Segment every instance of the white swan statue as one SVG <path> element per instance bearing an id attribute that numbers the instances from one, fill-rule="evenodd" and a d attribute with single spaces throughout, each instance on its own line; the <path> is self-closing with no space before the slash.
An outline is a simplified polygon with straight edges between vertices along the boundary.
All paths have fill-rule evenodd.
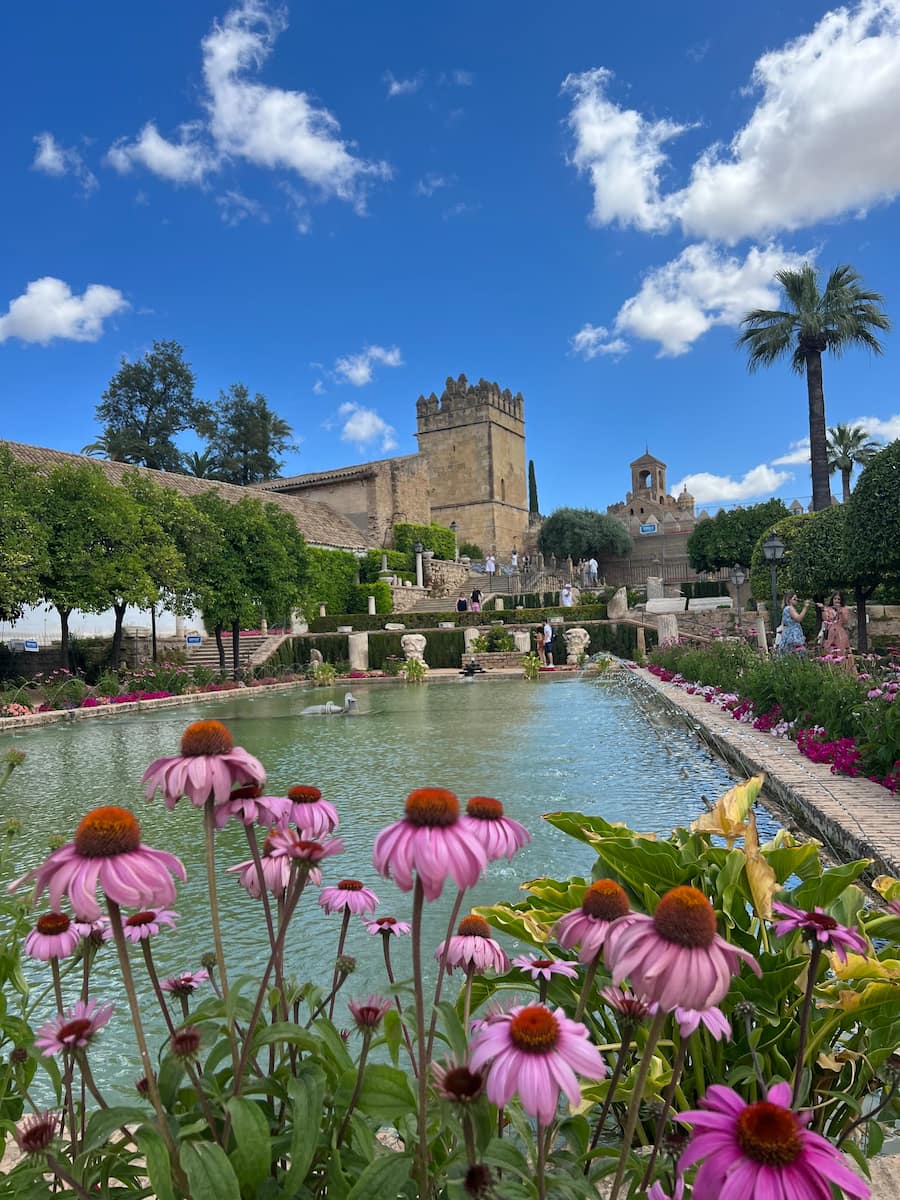
<path id="1" fill-rule="evenodd" d="M 330 701 L 323 704 L 308 706 L 301 711 L 301 715 L 351 715 L 356 711 L 357 700 L 351 693 L 347 692 L 342 706 Z"/>

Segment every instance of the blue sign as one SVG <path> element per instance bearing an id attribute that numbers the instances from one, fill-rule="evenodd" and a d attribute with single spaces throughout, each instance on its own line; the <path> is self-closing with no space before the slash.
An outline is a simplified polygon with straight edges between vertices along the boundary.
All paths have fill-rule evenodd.
<path id="1" fill-rule="evenodd" d="M 655 534 L 658 530 L 658 525 L 655 523 L 641 524 L 638 531 L 642 534 Z"/>
<path id="2" fill-rule="evenodd" d="M 24 641 L 23 649 L 27 652 L 38 652 L 40 647 L 37 640 L 30 639 Z"/>
<path id="3" fill-rule="evenodd" d="M 190 646 L 198 646 L 202 644 L 202 636 L 197 634 L 186 635 L 186 644 Z"/>

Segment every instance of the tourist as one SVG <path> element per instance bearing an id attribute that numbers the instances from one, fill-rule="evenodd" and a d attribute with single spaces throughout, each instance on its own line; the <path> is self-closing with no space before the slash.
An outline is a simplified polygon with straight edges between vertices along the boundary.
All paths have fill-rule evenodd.
<path id="1" fill-rule="evenodd" d="M 470 609 L 474 612 L 480 612 L 483 594 L 477 586 L 472 591 L 470 597 Z"/>
<path id="2" fill-rule="evenodd" d="M 456 603 L 456 612 L 464 612 L 468 611 L 468 602 L 466 596 L 461 593 Z"/>
<path id="3" fill-rule="evenodd" d="M 560 600 L 561 606 L 568 608 L 572 607 L 574 603 L 574 598 L 571 585 L 565 584 L 561 591 Z"/>
<path id="4" fill-rule="evenodd" d="M 523 569 L 526 573 L 529 570 L 531 563 L 530 555 L 528 553 L 524 553 L 522 562 L 523 564 Z"/>
<path id="5" fill-rule="evenodd" d="M 851 650 L 848 628 L 851 614 L 849 608 L 845 606 L 842 594 L 837 591 L 823 612 L 823 624 L 827 624 L 825 643 L 827 651 L 839 651 L 848 655 Z"/>
<path id="6" fill-rule="evenodd" d="M 489 577 L 489 580 L 492 585 L 494 575 L 496 572 L 496 561 L 493 554 L 489 554 L 486 559 L 485 564 L 485 570 Z"/>
<path id="7" fill-rule="evenodd" d="M 544 638 L 543 627 L 539 626 L 535 633 L 536 651 L 542 665 L 546 665 L 545 647 Z"/>
<path id="8" fill-rule="evenodd" d="M 518 555 L 517 551 L 514 547 L 511 554 L 510 565 L 513 572 L 518 572 Z"/>
<path id="9" fill-rule="evenodd" d="M 782 614 L 782 630 L 780 639 L 777 646 L 777 652 L 779 656 L 789 653 L 805 653 L 806 641 L 801 623 L 809 607 L 809 601 L 804 601 L 802 609 L 797 610 L 798 598 L 795 592 L 786 598 Z"/>
<path id="10" fill-rule="evenodd" d="M 598 561 L 592 556 L 588 561 L 588 569 L 590 585 L 592 587 L 596 586 L 598 578 Z"/>
<path id="11" fill-rule="evenodd" d="M 553 667 L 552 646 L 553 630 L 548 617 L 544 619 L 543 631 L 543 644 L 545 665 Z"/>

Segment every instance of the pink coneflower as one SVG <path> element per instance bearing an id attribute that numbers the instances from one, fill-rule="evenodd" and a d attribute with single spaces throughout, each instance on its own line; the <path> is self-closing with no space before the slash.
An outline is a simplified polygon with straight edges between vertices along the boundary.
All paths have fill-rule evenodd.
<path id="1" fill-rule="evenodd" d="M 283 897 L 289 883 L 291 874 L 291 858 L 283 853 L 274 853 L 271 835 L 265 838 L 260 855 L 263 876 L 266 889 L 276 897 Z M 260 899 L 259 874 L 254 860 L 250 859 L 225 869 L 227 873 L 238 873 L 238 881 L 253 899 Z M 321 881 L 321 874 L 315 869 L 310 872 L 310 879 L 317 884 Z"/>
<path id="2" fill-rule="evenodd" d="M 73 954 L 80 941 L 80 935 L 68 915 L 57 912 L 49 912 L 39 917 L 33 930 L 29 932 L 24 943 L 25 953 L 34 958 L 44 961 L 69 957 Z"/>
<path id="3" fill-rule="evenodd" d="M 490 927 L 484 919 L 474 915 L 463 918 L 458 927 L 457 935 L 450 938 L 447 945 L 446 970 L 449 975 L 454 966 L 481 974 L 490 969 L 502 974 L 509 969 L 509 959 L 499 943 L 490 936 Z M 435 953 L 435 957 L 439 962 L 444 954 L 445 942 L 441 942 Z"/>
<path id="4" fill-rule="evenodd" d="M 41 866 L 30 871 L 10 886 L 9 891 L 30 880 L 35 880 L 35 898 L 48 888 L 51 908 L 58 911 L 64 896 L 68 896 L 74 910 L 88 920 L 99 918 L 101 911 L 96 899 L 97 885 L 113 903 L 132 908 L 166 907 L 175 899 L 174 875 L 182 881 L 186 878 L 185 868 L 179 859 L 170 853 L 141 845 L 140 825 L 132 813 L 119 807 L 107 806 L 92 810 L 80 822 L 73 841 L 52 852 Z"/>
<path id="5" fill-rule="evenodd" d="M 385 1015 L 392 1007 L 392 1003 L 381 996 L 371 994 L 360 1000 L 348 1000 L 348 1006 L 353 1017 L 358 1031 L 362 1033 L 371 1033 L 379 1027 Z"/>
<path id="6" fill-rule="evenodd" d="M 485 1076 L 483 1071 L 473 1071 L 469 1066 L 459 1063 L 455 1056 L 451 1056 L 445 1063 L 432 1063 L 431 1068 L 438 1094 L 442 1098 L 453 1103 L 466 1104 L 472 1103 L 480 1097 L 484 1088 Z"/>
<path id="7" fill-rule="evenodd" d="M 216 804 L 214 817 L 217 828 L 223 828 L 230 818 L 235 817 L 244 825 L 260 824 L 268 828 L 280 825 L 289 819 L 291 808 L 290 802 L 285 797 L 263 796 L 261 786 L 249 784 L 232 789 L 227 801 L 222 804 Z"/>
<path id="8" fill-rule="evenodd" d="M 76 916 L 72 922 L 72 927 L 81 938 L 91 938 L 98 942 L 108 940 L 111 936 L 111 932 L 108 917 L 102 915 L 92 920 L 87 920 Z"/>
<path id="9" fill-rule="evenodd" d="M 749 1105 L 731 1088 L 721 1085 L 710 1086 L 701 1102 L 702 1108 L 679 1114 L 678 1119 L 693 1126 L 691 1138 L 679 1161 L 679 1173 L 703 1158 L 692 1188 L 692 1200 L 771 1200 L 775 1197 L 808 1200 L 829 1200 L 832 1183 L 851 1196 L 869 1200 L 870 1187 L 847 1167 L 843 1156 L 825 1137 L 806 1129 L 811 1113 L 790 1110 L 791 1086 L 781 1082 L 768 1090 L 767 1099 Z"/>
<path id="10" fill-rule="evenodd" d="M 290 859 L 308 863 L 314 867 L 324 859 L 342 852 L 345 848 L 342 839 L 332 838 L 321 842 L 306 838 L 292 830 L 273 830 L 267 840 L 271 842 L 272 854 L 276 856 L 285 856 Z"/>
<path id="11" fill-rule="evenodd" d="M 887 907 L 889 911 L 896 915 L 900 916 L 900 898 L 894 899 L 887 902 Z"/>
<path id="12" fill-rule="evenodd" d="M 604 1002 L 620 1016 L 630 1021 L 641 1021 L 650 1015 L 654 1015 L 658 1006 L 637 995 L 632 989 L 608 986 L 600 990 L 600 995 Z"/>
<path id="13" fill-rule="evenodd" d="M 202 1040 L 200 1030 L 193 1026 L 184 1026 L 173 1033 L 170 1043 L 171 1053 L 177 1058 L 183 1061 L 187 1061 L 197 1056 L 201 1048 Z"/>
<path id="14" fill-rule="evenodd" d="M 795 932 L 800 932 L 808 940 L 831 948 L 843 964 L 847 962 L 847 949 L 865 955 L 868 944 L 859 932 L 841 924 L 818 906 L 812 911 L 800 910 L 776 900 L 771 907 L 786 918 L 774 924 L 776 936 L 782 937 Z"/>
<path id="15" fill-rule="evenodd" d="M 414 872 L 422 882 L 425 898 L 430 901 L 440 897 L 446 878 L 451 876 L 460 889 L 472 888 L 486 866 L 487 858 L 482 844 L 471 836 L 460 822 L 458 800 L 452 792 L 438 788 L 423 788 L 413 791 L 407 798 L 404 818 L 380 832 L 374 842 L 373 859 L 376 870 L 387 878 L 392 878 L 404 892 L 412 889 Z"/>
<path id="16" fill-rule="evenodd" d="M 663 1190 L 662 1186 L 658 1181 L 653 1183 L 648 1190 L 646 1196 L 646 1200 L 683 1200 L 684 1190 L 684 1180 L 679 1176 L 676 1180 L 674 1190 L 671 1195 Z"/>
<path id="17" fill-rule="evenodd" d="M 82 1049 L 89 1045 L 97 1031 L 107 1024 L 114 1010 L 112 1003 L 101 1007 L 96 1000 L 78 1001 L 66 1014 L 60 1014 L 36 1032 L 35 1046 L 41 1049 L 45 1057 L 75 1048 Z"/>
<path id="18" fill-rule="evenodd" d="M 27 1157 L 41 1155 L 53 1144 L 61 1119 L 49 1110 L 27 1116 L 20 1125 L 14 1128 L 13 1135 L 16 1142 L 23 1155 Z"/>
<path id="19" fill-rule="evenodd" d="M 567 1018 L 561 1007 L 554 1012 L 542 1004 L 513 1007 L 509 1012 L 489 1021 L 475 1036 L 471 1044 L 470 1069 L 476 1071 L 489 1062 L 486 1087 L 488 1099 L 498 1106 L 505 1106 L 516 1091 L 526 1112 L 546 1126 L 552 1121 L 557 1109 L 560 1091 L 564 1092 L 572 1106 L 580 1103 L 581 1093 L 575 1072 L 597 1081 L 605 1076 L 605 1066 L 598 1050 L 589 1041 L 586 1027 Z"/>
<path id="20" fill-rule="evenodd" d="M 316 787 L 299 785 L 290 788 L 287 795 L 289 806 L 289 817 L 306 838 L 321 840 L 333 831 L 339 825 L 339 818 L 335 806 L 322 798 L 322 792 Z"/>
<path id="21" fill-rule="evenodd" d="M 634 988 L 667 1012 L 676 1008 L 705 1009 L 717 1004 L 727 993 L 732 975 L 738 973 L 742 959 L 760 976 L 762 970 L 749 952 L 731 945 L 716 933 L 716 912 L 701 891 L 689 886 L 680 886 L 669 891 L 659 900 L 653 917 L 633 913 L 628 922 L 613 925 L 605 944 L 605 957 L 615 985 L 629 977 Z"/>
<path id="22" fill-rule="evenodd" d="M 123 923 L 123 931 L 126 937 L 135 944 L 158 934 L 162 925 L 175 929 L 175 923 L 180 914 L 164 909 L 158 910 L 146 910 L 128 916 Z"/>
<path id="23" fill-rule="evenodd" d="M 364 886 L 361 881 L 352 879 L 343 879 L 335 886 L 322 889 L 318 897 L 318 903 L 326 913 L 331 914 L 348 910 L 355 914 L 372 913 L 380 901 L 372 890 Z"/>
<path id="24" fill-rule="evenodd" d="M 679 1027 L 680 1036 L 686 1039 L 702 1025 L 706 1028 L 714 1039 L 718 1041 L 731 1037 L 731 1026 L 727 1019 L 718 1007 L 714 1006 L 706 1009 L 697 1010 L 680 1007 L 675 1008 L 674 1015 Z"/>
<path id="25" fill-rule="evenodd" d="M 204 983 L 209 980 L 209 973 L 205 968 L 194 972 L 184 972 L 177 976 L 170 977 L 162 981 L 160 985 L 162 991 L 179 998 L 188 997 Z"/>
<path id="26" fill-rule="evenodd" d="M 365 926 L 370 935 L 380 934 L 394 936 L 410 935 L 412 925 L 389 916 L 368 919 L 364 919 Z"/>
<path id="27" fill-rule="evenodd" d="M 554 974 L 563 976 L 573 979 L 577 978 L 577 969 L 570 963 L 562 960 L 541 958 L 531 954 L 516 957 L 512 959 L 512 964 L 531 976 L 533 981 L 540 979 L 549 981 Z"/>
<path id="28" fill-rule="evenodd" d="M 592 884 L 587 890 L 580 907 L 562 917 L 556 924 L 554 931 L 555 938 L 564 949 L 571 949 L 580 944 L 579 958 L 582 963 L 591 963 L 603 947 L 613 922 L 628 917 L 630 913 L 630 902 L 623 888 L 613 880 L 601 879 Z"/>
<path id="29" fill-rule="evenodd" d="M 503 803 L 493 798 L 479 796 L 468 799 L 465 812 L 460 819 L 461 826 L 480 842 L 485 851 L 488 863 L 504 857 L 511 860 L 516 851 L 531 840 L 529 831 L 518 822 L 505 816 Z"/>
<path id="30" fill-rule="evenodd" d="M 146 785 L 146 798 L 151 801 L 157 789 L 161 790 L 167 808 L 172 809 L 181 797 L 187 796 L 194 805 L 202 807 L 211 796 L 216 805 L 226 804 L 234 787 L 246 784 L 262 786 L 266 778 L 265 770 L 257 759 L 242 748 L 235 747 L 228 729 L 220 721 L 206 720 L 191 723 L 182 735 L 180 754 L 155 760 L 145 771 L 142 780 Z"/>

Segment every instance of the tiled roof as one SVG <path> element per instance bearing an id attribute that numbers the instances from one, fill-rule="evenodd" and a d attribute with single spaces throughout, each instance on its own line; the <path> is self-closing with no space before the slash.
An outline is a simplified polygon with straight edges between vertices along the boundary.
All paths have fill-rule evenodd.
<path id="1" fill-rule="evenodd" d="M 0 440 L 18 461 L 40 468 L 45 468 L 68 462 L 91 463 L 99 467 L 114 483 L 120 483 L 126 472 L 138 472 L 152 478 L 159 485 L 172 488 L 186 496 L 194 496 L 215 490 L 227 501 L 234 503 L 249 496 L 267 503 L 274 503 L 292 516 L 307 542 L 315 546 L 354 550 L 368 549 L 375 543 L 347 518 L 324 503 L 255 487 L 245 487 L 174 473 L 164 472 L 122 463 L 8 441 Z"/>
<path id="2" fill-rule="evenodd" d="M 374 474 L 376 468 L 385 464 L 405 461 L 418 457 L 416 454 L 394 458 L 374 461 L 326 471 L 301 474 L 270 480 L 258 485 L 262 490 L 273 491 L 310 486 L 368 478 Z"/>

